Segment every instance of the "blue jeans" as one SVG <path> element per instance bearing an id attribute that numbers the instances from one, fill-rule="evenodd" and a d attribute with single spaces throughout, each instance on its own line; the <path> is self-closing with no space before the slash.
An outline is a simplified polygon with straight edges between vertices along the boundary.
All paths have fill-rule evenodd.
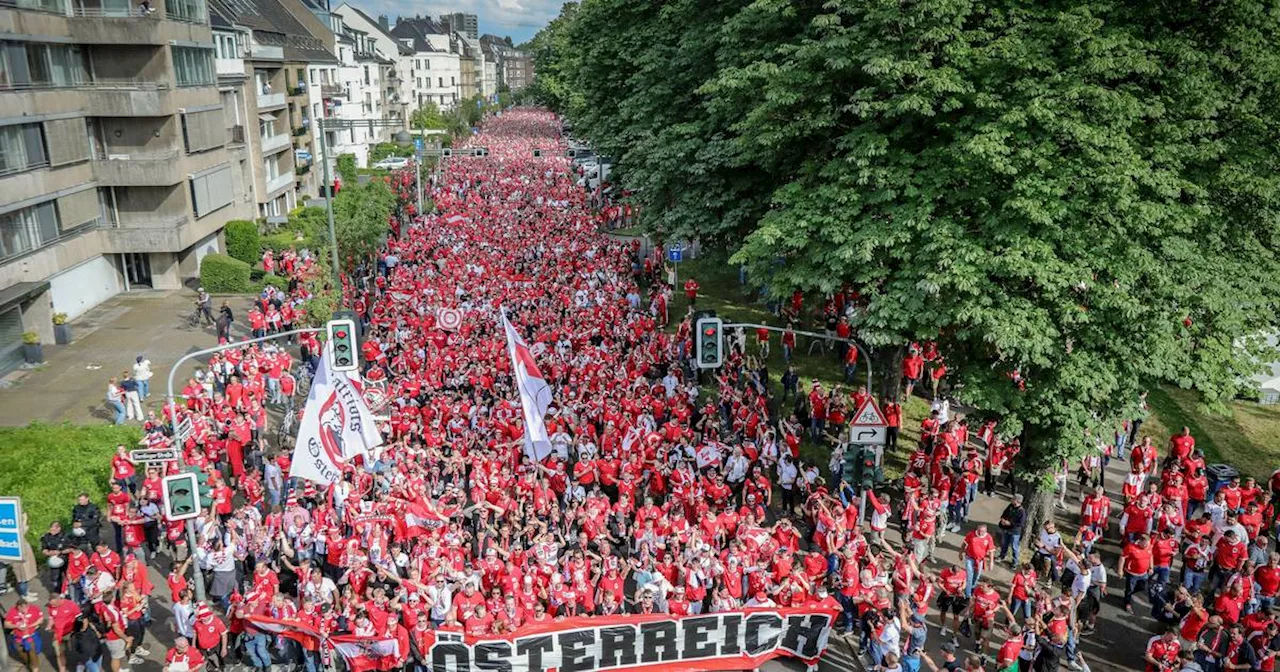
<path id="1" fill-rule="evenodd" d="M 112 423 L 119 426 L 125 422 L 126 414 L 125 408 L 122 402 L 118 401 L 108 400 L 107 403 L 114 411 L 115 415 Z"/>
<path id="2" fill-rule="evenodd" d="M 268 648 L 269 636 L 260 633 L 249 636 L 246 645 L 246 652 L 253 666 L 259 668 L 270 668 L 272 659 Z"/>
<path id="3" fill-rule="evenodd" d="M 1026 619 L 1030 619 L 1032 615 L 1032 604 L 1030 600 L 1026 600 L 1026 601 L 1015 598 L 1011 598 L 1009 608 L 1015 615 L 1021 613 L 1024 620 Z"/>
<path id="4" fill-rule="evenodd" d="M 1021 533 L 1016 531 L 1008 530 L 1010 531 L 1001 531 L 1001 539 L 999 557 L 1000 560 L 1004 560 L 1008 552 L 1012 550 L 1011 558 L 1013 562 L 1017 562 L 1020 551 Z"/>
<path id="5" fill-rule="evenodd" d="M 85 672 L 102 672 L 101 657 L 90 661 L 86 661 L 77 669 Z"/>
<path id="6" fill-rule="evenodd" d="M 971 558 L 966 556 L 964 559 L 964 566 L 966 573 L 966 580 L 965 595 L 967 598 L 972 596 L 973 591 L 982 574 L 981 566 Z"/>
<path id="7" fill-rule="evenodd" d="M 149 380 L 137 380 L 138 390 L 139 398 L 144 399 L 151 395 L 149 395 Z"/>

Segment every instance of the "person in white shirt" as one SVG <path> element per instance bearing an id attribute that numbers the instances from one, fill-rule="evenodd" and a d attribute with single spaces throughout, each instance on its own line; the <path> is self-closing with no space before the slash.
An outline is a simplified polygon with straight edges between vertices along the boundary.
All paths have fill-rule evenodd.
<path id="1" fill-rule="evenodd" d="M 795 487 L 799 472 L 789 454 L 783 454 L 777 466 L 779 487 L 781 486 L 784 511 L 789 513 L 794 509 L 795 499 Z"/>
<path id="2" fill-rule="evenodd" d="M 138 384 L 138 394 L 141 400 L 145 400 L 150 396 L 149 391 L 149 381 L 153 375 L 151 368 L 151 362 L 142 355 L 138 355 L 132 370 L 132 377 Z"/>
<path id="3" fill-rule="evenodd" d="M 726 481 L 731 485 L 735 487 L 739 486 L 745 481 L 750 465 L 748 460 L 743 454 L 741 447 L 735 447 L 733 453 L 728 459 L 725 466 L 726 472 Z"/>

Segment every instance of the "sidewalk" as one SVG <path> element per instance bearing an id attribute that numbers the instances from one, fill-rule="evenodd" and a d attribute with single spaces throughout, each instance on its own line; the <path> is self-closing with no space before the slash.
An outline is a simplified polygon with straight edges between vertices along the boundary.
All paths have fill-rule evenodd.
<path id="1" fill-rule="evenodd" d="M 191 351 L 212 346 L 216 343 L 212 327 L 190 328 L 186 321 L 193 308 L 194 292 L 184 289 L 168 291 L 144 291 L 119 294 L 70 323 L 74 340 L 69 346 L 43 345 L 45 363 L 35 369 L 18 371 L 6 376 L 0 394 L 0 426 L 23 426 L 33 421 L 89 423 L 106 422 L 113 418 L 104 404 L 108 378 L 131 368 L 137 355 L 143 355 L 152 361 L 151 404 L 163 399 L 168 370 L 178 358 Z M 249 302 L 249 297 L 230 299 L 237 318 L 242 321 Z M 241 334 L 240 330 L 233 327 L 233 334 Z"/>

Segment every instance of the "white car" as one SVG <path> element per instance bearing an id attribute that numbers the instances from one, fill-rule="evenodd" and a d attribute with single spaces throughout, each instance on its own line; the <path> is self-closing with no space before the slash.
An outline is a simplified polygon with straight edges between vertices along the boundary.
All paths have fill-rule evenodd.
<path id="1" fill-rule="evenodd" d="M 373 168 L 388 170 L 395 170 L 404 168 L 410 164 L 410 159 L 403 157 L 393 157 L 385 157 L 384 159 L 373 164 Z"/>

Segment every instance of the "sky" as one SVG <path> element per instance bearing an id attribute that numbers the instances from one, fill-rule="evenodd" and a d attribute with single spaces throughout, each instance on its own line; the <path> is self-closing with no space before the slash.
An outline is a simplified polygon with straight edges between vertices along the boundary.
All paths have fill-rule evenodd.
<path id="1" fill-rule="evenodd" d="M 397 15 L 410 16 L 418 15 L 435 17 L 457 11 L 478 14 L 480 34 L 509 35 L 516 45 L 528 40 L 539 30 L 557 16 L 565 0 L 459 0 L 455 2 L 437 2 L 433 0 L 352 0 L 352 4 L 375 18 L 380 14 L 386 14 L 393 26 Z"/>

